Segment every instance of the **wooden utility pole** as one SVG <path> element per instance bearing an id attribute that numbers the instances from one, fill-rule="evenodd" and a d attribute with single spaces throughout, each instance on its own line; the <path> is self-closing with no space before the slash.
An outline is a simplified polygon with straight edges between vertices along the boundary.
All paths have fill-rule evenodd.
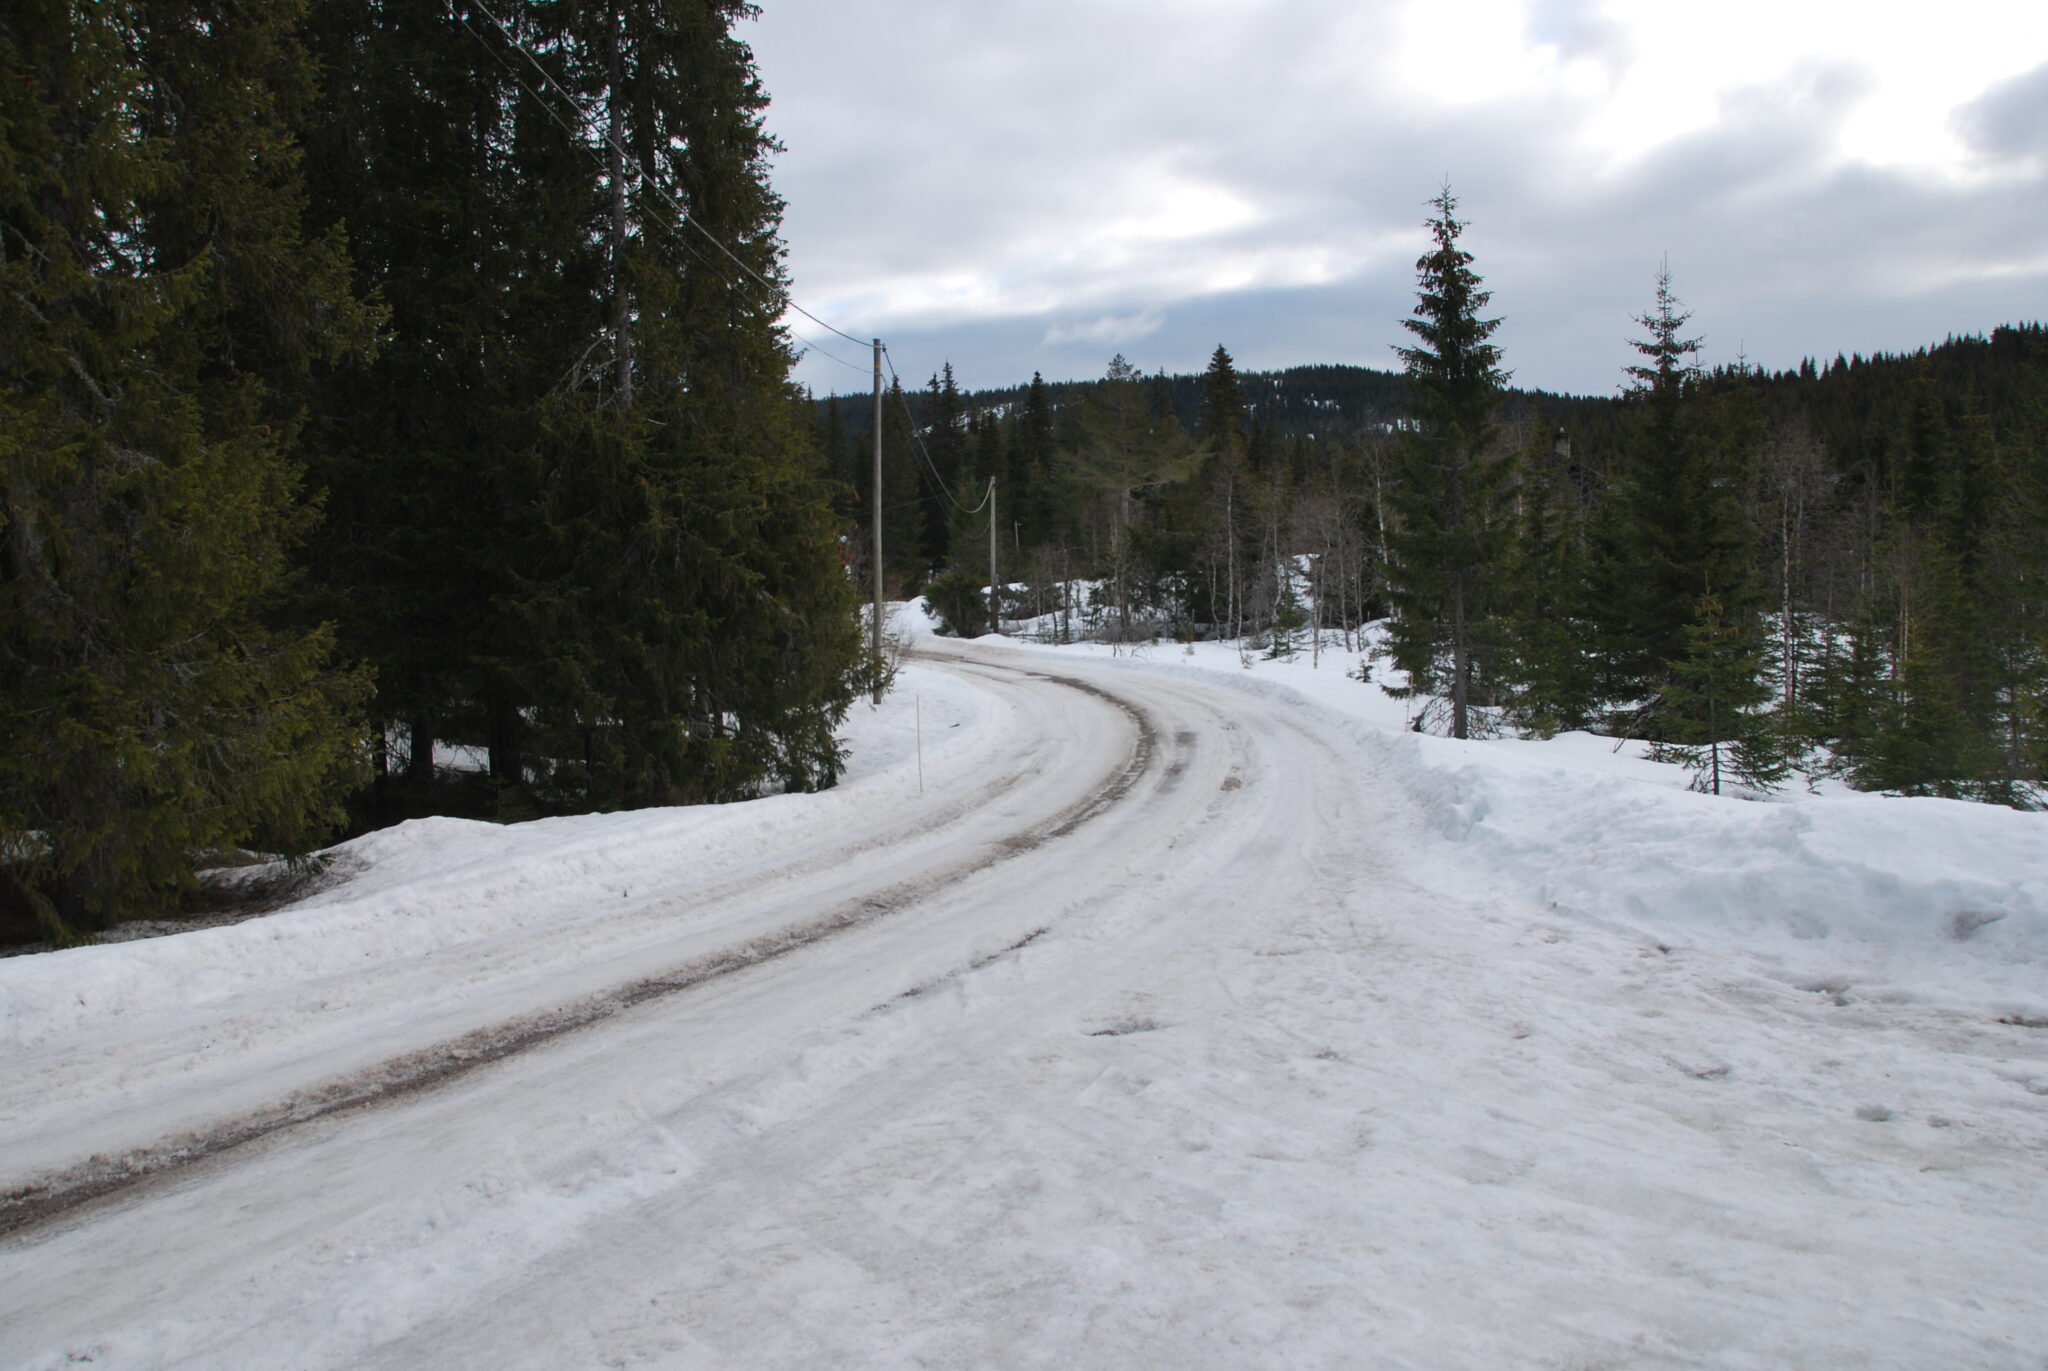
<path id="1" fill-rule="evenodd" d="M 875 676 L 874 701 L 879 705 L 883 692 L 883 682 L 881 673 L 884 582 L 883 555 L 883 490 L 882 486 L 883 434 L 882 344 L 877 337 L 873 342 L 873 418 L 874 422 L 873 473 L 871 492 L 873 595 L 871 637 Z"/>
<path id="2" fill-rule="evenodd" d="M 990 577 L 989 610 L 991 635 L 1000 633 L 1000 594 L 997 578 L 997 558 L 996 483 L 991 477 L 988 491 L 989 516 L 989 571 Z"/>

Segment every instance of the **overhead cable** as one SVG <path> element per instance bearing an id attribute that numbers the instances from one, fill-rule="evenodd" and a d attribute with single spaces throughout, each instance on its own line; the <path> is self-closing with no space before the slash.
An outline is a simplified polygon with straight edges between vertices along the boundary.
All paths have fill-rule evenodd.
<path id="1" fill-rule="evenodd" d="M 603 142 L 634 168 L 641 181 L 672 209 L 681 222 L 689 224 L 731 262 L 774 295 L 783 305 L 837 337 L 867 348 L 872 344 L 830 324 L 799 305 L 787 287 L 764 277 L 700 222 L 606 127 L 600 136 Z M 551 101 L 508 66 L 508 74 L 558 126 L 579 142 L 597 131 L 599 120 L 546 69 L 506 22 L 481 0 L 469 0 L 497 29 L 548 87 L 565 99 L 585 123 L 580 130 L 561 117 Z M 903 406 L 908 426 L 925 467 L 941 494 L 956 509 L 971 515 L 986 507 L 993 493 L 993 483 L 981 502 L 969 509 L 956 498 L 946 484 L 926 448 L 905 400 Z M 790 330 L 809 349 L 853 371 L 868 373 L 870 368 L 848 360 Z M 449 12 L 489 52 L 491 47 L 449 0 Z M 901 394 L 901 383 L 885 347 L 882 351 Z M 684 247 L 703 262 L 703 256 L 684 243 Z"/>
<path id="2" fill-rule="evenodd" d="M 773 293 L 785 306 L 829 332 L 861 346 L 869 346 L 869 340 L 858 338 L 836 327 L 799 305 L 786 286 L 770 280 L 733 252 L 726 243 L 697 220 L 607 128 L 601 135 L 603 142 L 634 167 L 641 179 L 669 204 L 681 221 L 688 224 L 749 276 Z M 586 133 L 595 131 L 598 122 L 593 114 L 545 68 L 505 22 L 480 0 L 469 1 L 495 25 L 541 77 L 542 81 L 565 99 L 587 123 Z M 469 27 L 466 19 L 457 14 L 458 21 Z"/>
<path id="3" fill-rule="evenodd" d="M 975 514 L 985 508 L 993 494 L 993 481 L 991 481 L 982 501 L 971 509 L 960 502 L 950 491 L 927 450 L 908 404 L 907 397 L 893 364 L 893 359 L 886 347 L 881 351 L 892 378 L 896 383 L 894 387 L 906 420 L 906 426 L 925 465 L 938 489 L 955 509 L 965 514 Z"/>

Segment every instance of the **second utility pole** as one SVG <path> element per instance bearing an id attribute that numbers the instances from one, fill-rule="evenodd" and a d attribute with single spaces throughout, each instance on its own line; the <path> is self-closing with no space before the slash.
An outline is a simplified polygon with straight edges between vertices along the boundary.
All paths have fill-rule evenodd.
<path id="1" fill-rule="evenodd" d="M 873 340 L 873 378 L 874 424 L 873 477 L 871 488 L 873 591 L 871 643 L 875 676 L 874 703 L 879 704 L 883 696 L 882 652 L 883 598 L 884 594 L 882 484 L 883 436 L 882 344 L 878 338 Z"/>

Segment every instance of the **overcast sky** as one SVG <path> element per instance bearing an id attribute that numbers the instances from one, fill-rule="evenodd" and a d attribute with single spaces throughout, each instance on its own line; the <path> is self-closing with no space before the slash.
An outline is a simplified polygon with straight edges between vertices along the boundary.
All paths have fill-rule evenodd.
<path id="1" fill-rule="evenodd" d="M 771 97 L 769 127 L 787 146 L 775 165 L 796 299 L 848 334 L 882 337 L 907 385 L 920 383 L 949 359 L 966 388 L 1099 376 L 1117 351 L 1144 370 L 1199 371 L 1219 342 L 1248 370 L 1332 361 L 1386 367 L 1410 306 L 1428 199 L 1449 176 L 1517 384 L 1592 394 L 1614 389 L 1664 253 L 1709 361 L 1793 367 L 1802 356 L 1901 349 L 2048 313 L 2048 0 L 1720 0 L 1694 5 L 1622 0 L 763 0 L 759 19 L 741 26 Z M 812 352 L 797 376 L 819 392 L 865 389 L 865 377 Z M 866 369 L 866 353 L 792 316 L 798 333 Z"/>

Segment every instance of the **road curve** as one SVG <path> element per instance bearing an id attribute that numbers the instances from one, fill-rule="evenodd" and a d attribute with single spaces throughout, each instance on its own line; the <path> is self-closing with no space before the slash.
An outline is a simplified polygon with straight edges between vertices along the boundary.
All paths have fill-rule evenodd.
<path id="1" fill-rule="evenodd" d="M 423 1008 L 340 1052 L 292 1005 L 253 991 L 157 1032 L 161 1068 L 138 1067 L 109 1036 L 49 1049 L 48 1075 L 78 1082 L 80 1054 L 100 1057 L 121 1084 L 96 1098 L 90 1071 L 43 1128 L 10 1102 L 9 1170 L 48 1196 L 35 1221 L 0 1243 L 0 1361 L 41 1366 L 98 1346 L 115 1365 L 256 1364 L 282 1346 L 303 1366 L 592 1365 L 643 1344 L 674 1365 L 832 1365 L 833 1315 L 790 1319 L 777 1263 L 852 1260 L 889 1307 L 946 1289 L 950 1261 L 901 1221 L 871 1222 L 877 1194 L 913 1208 L 936 1159 L 915 1152 L 839 1169 L 849 1145 L 913 1126 L 918 1118 L 1001 1121 L 1019 1110 L 1054 1128 L 1076 1043 L 1094 1052 L 1163 1027 L 1149 1005 L 1228 991 L 1207 968 L 1239 939 L 1248 908 L 1336 910 L 1376 874 L 1369 834 L 1394 822 L 1358 765 L 1301 707 L 1185 678 L 936 641 L 923 661 L 972 683 L 996 703 L 983 725 L 999 744 L 926 790 L 860 806 L 859 825 L 780 832 L 774 849 L 728 869 L 689 872 L 656 899 L 569 927 L 543 920 L 434 955 L 504 965 L 478 1003 L 448 1005 L 433 998 L 434 966 L 388 963 L 362 973 L 419 985 Z M 1002 1362 L 1030 1319 L 989 1292 L 951 1292 L 980 1352 Z M 198 1093 L 184 1138 L 142 1137 L 178 1092 Z M 783 1214 L 810 1236 L 756 1247 L 763 1213 Z M 87 1202 L 95 1168 L 148 1181 Z M 125 1141 L 124 1156 L 80 1165 L 83 1138 Z M 594 1332 L 611 1319 L 639 1329 L 616 1347 Z M 347 1012 L 349 985 L 327 985 L 328 1012 Z M 974 1221 L 954 1212 L 934 1232 Z M 389 1003 L 386 984 L 359 1001 Z"/>
<path id="2" fill-rule="evenodd" d="M 811 806 L 775 844 L 706 865 L 679 859 L 675 877 L 639 900 L 595 913 L 548 908 L 552 892 L 523 887 L 517 895 L 543 912 L 432 948 L 425 956 L 384 956 L 340 979 L 260 981 L 176 1017 L 118 1018 L 16 1061 L 0 1096 L 0 1234 L 32 1224 L 78 1203 L 324 1115 L 365 1107 L 453 1077 L 659 996 L 673 994 L 887 916 L 996 861 L 1011 860 L 1096 818 L 1125 797 L 1155 761 L 1158 734 L 1138 707 L 1072 677 L 1003 672 L 1000 717 L 981 726 L 1011 740 L 987 766 L 853 812 Z M 443 981 L 461 985 L 460 998 L 435 993 Z M 577 881 L 563 880 L 567 899 L 580 898 Z M 747 806 L 723 816 L 744 824 Z M 986 668 L 957 668 L 986 680 Z"/>

